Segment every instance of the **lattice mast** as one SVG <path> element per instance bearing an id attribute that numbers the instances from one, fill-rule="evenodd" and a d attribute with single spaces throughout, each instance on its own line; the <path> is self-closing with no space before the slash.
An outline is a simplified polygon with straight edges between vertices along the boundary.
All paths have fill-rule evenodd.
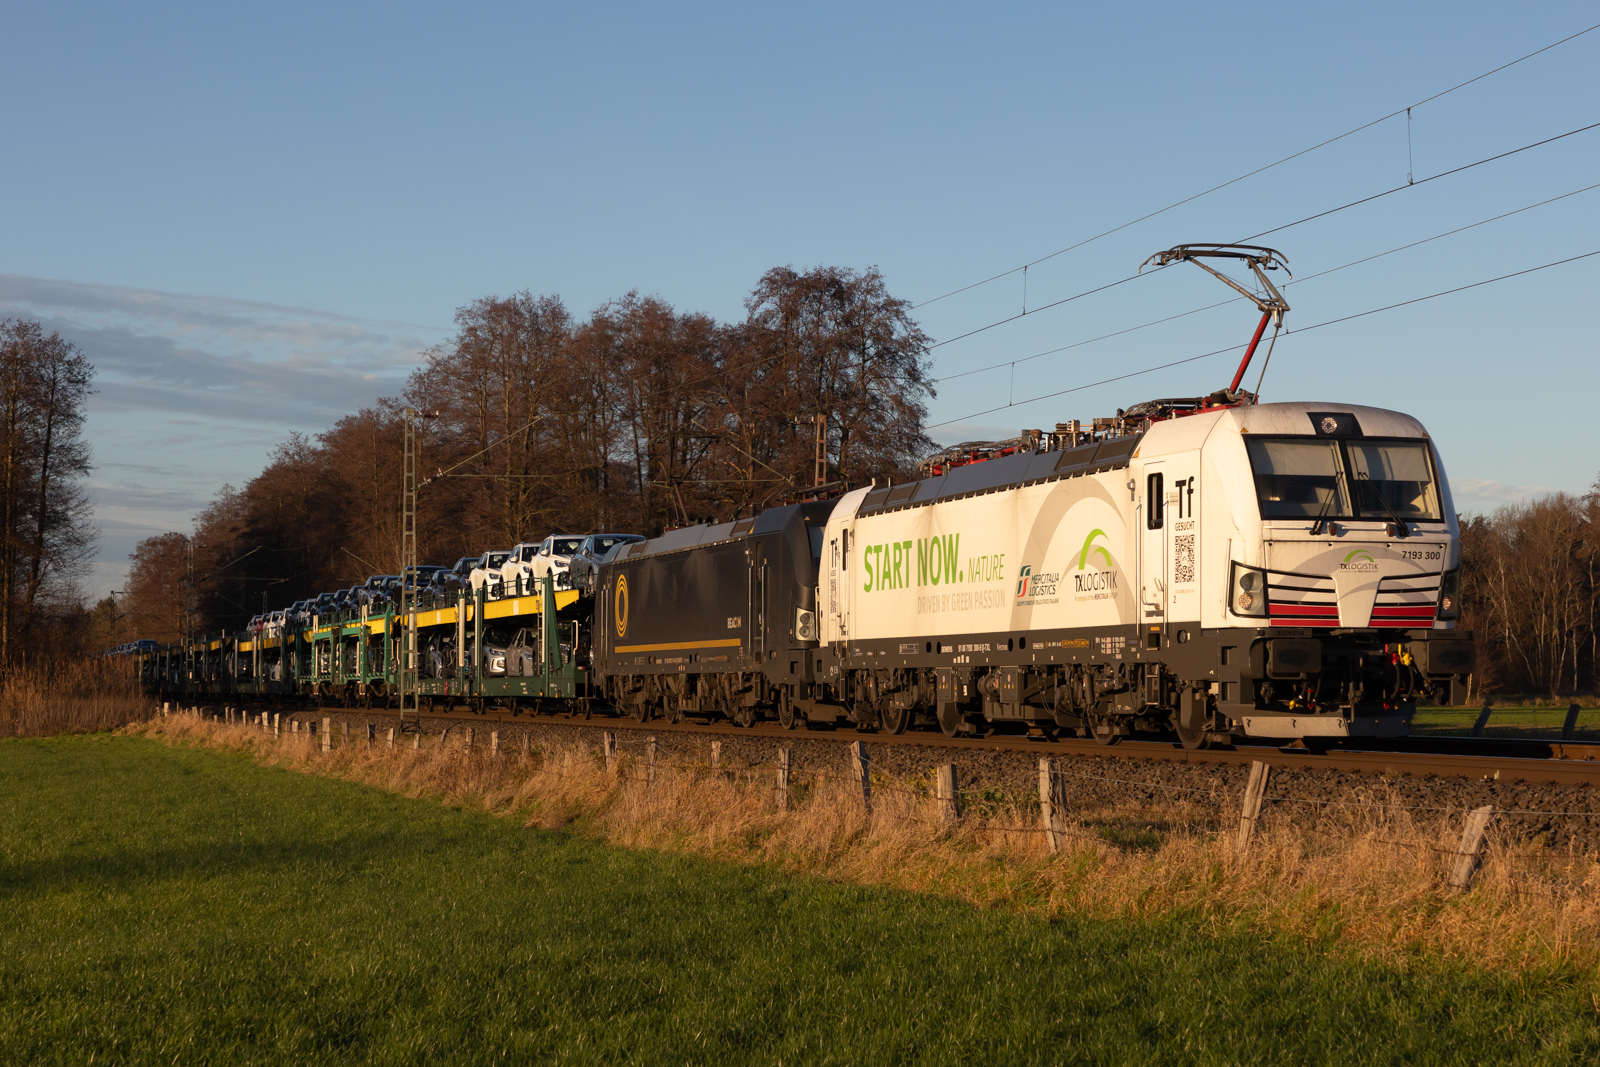
<path id="1" fill-rule="evenodd" d="M 420 701 L 417 689 L 416 633 L 417 593 L 415 586 L 417 559 L 416 518 L 416 411 L 408 406 L 403 413 L 404 443 L 401 497 L 401 593 L 399 611 L 395 621 L 399 631 L 396 636 L 397 674 L 400 728 L 401 732 L 420 729 Z M 414 713 L 408 720 L 407 711 Z"/>

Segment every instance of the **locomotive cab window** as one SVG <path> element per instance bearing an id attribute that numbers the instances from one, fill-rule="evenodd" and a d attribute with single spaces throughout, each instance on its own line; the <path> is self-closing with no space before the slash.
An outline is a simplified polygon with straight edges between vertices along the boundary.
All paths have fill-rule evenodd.
<path id="1" fill-rule="evenodd" d="M 1263 438 L 1251 436 L 1245 441 L 1251 463 L 1262 519 L 1392 519 L 1440 521 L 1441 511 L 1427 441 L 1396 439 Z"/>
<path id="2" fill-rule="evenodd" d="M 1151 530 L 1162 529 L 1164 521 L 1164 504 L 1163 475 L 1159 472 L 1149 474 L 1147 478 L 1147 528 Z"/>
<path id="3" fill-rule="evenodd" d="M 1291 439 L 1271 439 L 1251 436 L 1245 441 L 1253 469 L 1261 518 L 1323 519 L 1352 517 L 1344 480 L 1342 459 L 1337 441 L 1313 438 Z"/>
<path id="4" fill-rule="evenodd" d="M 1393 516 L 1406 519 L 1438 520 L 1441 516 L 1426 443 L 1418 441 L 1352 440 L 1347 446 L 1357 506 L 1371 518 Z"/>

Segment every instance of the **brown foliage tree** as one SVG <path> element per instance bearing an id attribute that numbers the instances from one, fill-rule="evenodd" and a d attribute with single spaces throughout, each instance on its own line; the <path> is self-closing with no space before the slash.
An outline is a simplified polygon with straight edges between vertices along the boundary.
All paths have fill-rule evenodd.
<path id="1" fill-rule="evenodd" d="M 180 640 L 185 636 L 188 615 L 186 582 L 188 538 L 179 533 L 169 532 L 141 540 L 131 555 L 124 608 L 134 635 L 167 643 Z"/>

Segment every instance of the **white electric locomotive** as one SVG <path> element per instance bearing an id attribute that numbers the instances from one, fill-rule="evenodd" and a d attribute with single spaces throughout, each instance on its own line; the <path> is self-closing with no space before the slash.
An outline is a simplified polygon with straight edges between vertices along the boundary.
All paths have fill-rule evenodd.
<path id="1" fill-rule="evenodd" d="M 1096 441 L 1071 437 L 904 485 L 855 491 L 840 499 L 825 527 L 818 600 L 822 616 L 815 691 L 843 717 L 899 732 L 922 716 L 950 735 L 1012 726 L 1074 732 L 1110 743 L 1137 731 L 1173 729 L 1191 747 L 1247 736 L 1314 739 L 1404 735 L 1418 699 L 1446 700 L 1471 666 L 1471 641 L 1456 633 L 1458 530 L 1442 463 L 1424 428 L 1410 416 L 1370 407 L 1313 403 L 1203 405 L 1160 402 L 1115 421 Z M 811 699 L 802 710 L 826 718 L 830 709 Z"/>

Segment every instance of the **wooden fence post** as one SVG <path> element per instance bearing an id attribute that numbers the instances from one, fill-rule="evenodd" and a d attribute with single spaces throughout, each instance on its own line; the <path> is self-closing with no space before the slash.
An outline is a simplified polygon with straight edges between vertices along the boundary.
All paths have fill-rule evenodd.
<path id="1" fill-rule="evenodd" d="M 720 768 L 720 759 L 722 742 L 714 739 L 711 743 L 711 767 L 714 772 Z"/>
<path id="2" fill-rule="evenodd" d="M 500 740 L 500 734 L 498 730 L 493 730 L 490 736 L 490 755 L 496 757 L 499 755 Z"/>
<path id="3" fill-rule="evenodd" d="M 392 750 L 395 746 L 395 729 L 392 727 L 387 730 L 387 749 Z"/>
<path id="4" fill-rule="evenodd" d="M 1258 821 L 1268 775 L 1269 768 L 1267 764 L 1261 761 L 1252 761 L 1250 774 L 1244 796 L 1237 846 L 1238 851 L 1243 854 L 1252 839 Z"/>
<path id="5" fill-rule="evenodd" d="M 418 724 L 418 728 L 413 734 L 413 742 L 412 747 L 414 751 L 420 751 L 421 731 L 420 724 Z"/>
<path id="6" fill-rule="evenodd" d="M 657 747 L 657 737 L 652 736 L 647 739 L 646 743 L 647 765 L 647 783 L 652 784 L 656 781 Z"/>
<path id="7" fill-rule="evenodd" d="M 870 813 L 871 804 L 870 760 L 864 744 L 860 740 L 850 743 L 849 752 L 853 773 L 859 780 L 863 801 L 864 808 Z"/>
<path id="8" fill-rule="evenodd" d="M 789 807 L 790 789 L 791 749 L 784 747 L 778 750 L 776 780 L 777 798 L 779 810 L 787 811 Z"/>
<path id="9" fill-rule="evenodd" d="M 1572 740 L 1581 706 L 1575 702 L 1568 706 L 1562 729 L 1562 741 Z"/>
<path id="10" fill-rule="evenodd" d="M 1486 703 L 1481 710 L 1478 715 L 1471 730 L 1471 737 L 1481 737 L 1490 718 L 1492 707 Z"/>
<path id="11" fill-rule="evenodd" d="M 464 747 L 466 752 L 470 753 L 473 746 L 475 731 L 475 727 L 467 727 L 465 734 L 465 742 Z"/>
<path id="12" fill-rule="evenodd" d="M 603 735 L 603 749 L 607 774 L 613 775 L 617 774 L 617 749 L 615 736 L 611 731 L 605 731 Z"/>
<path id="13" fill-rule="evenodd" d="M 322 721 L 322 751 L 325 753 L 331 752 L 332 740 L 331 717 L 324 717 Z"/>
<path id="14" fill-rule="evenodd" d="M 521 751 L 524 759 L 531 758 L 531 734 L 525 729 L 521 736 Z"/>
<path id="15" fill-rule="evenodd" d="M 960 800 L 956 769 L 954 763 L 941 765 L 938 769 L 937 792 L 943 820 L 948 823 L 956 823 L 961 819 Z"/>
<path id="16" fill-rule="evenodd" d="M 1048 846 L 1051 854 L 1058 853 L 1064 839 L 1065 817 L 1065 796 L 1064 783 L 1055 768 L 1055 761 L 1048 757 L 1040 757 L 1038 769 L 1038 786 L 1041 811 L 1041 823 L 1045 832 Z"/>
<path id="17" fill-rule="evenodd" d="M 348 746 L 350 742 L 350 725 L 347 719 L 341 722 L 341 736 L 342 734 L 341 745 Z"/>
<path id="18" fill-rule="evenodd" d="M 273 732 L 274 738 L 281 736 L 281 713 L 273 713 Z"/>
<path id="19" fill-rule="evenodd" d="M 376 724 L 368 722 L 367 727 L 367 741 L 369 748 L 374 745 L 376 738 Z"/>
<path id="20" fill-rule="evenodd" d="M 1468 814 L 1450 881 L 1451 886 L 1462 893 L 1469 889 L 1481 862 L 1482 852 L 1486 844 L 1487 830 L 1496 809 L 1491 805 L 1475 809 Z"/>

